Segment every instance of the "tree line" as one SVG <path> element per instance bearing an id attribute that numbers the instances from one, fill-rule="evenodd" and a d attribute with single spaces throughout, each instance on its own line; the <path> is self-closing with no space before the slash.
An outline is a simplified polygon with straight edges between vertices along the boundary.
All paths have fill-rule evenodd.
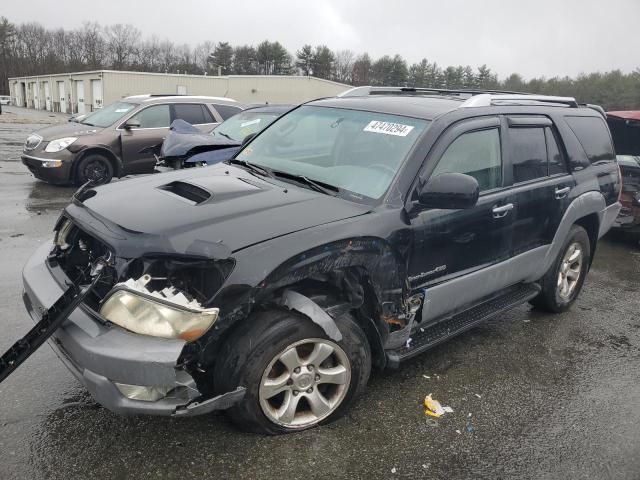
<path id="1" fill-rule="evenodd" d="M 624 73 L 619 70 L 583 74 L 576 77 L 535 78 L 526 80 L 516 72 L 501 80 L 486 64 L 476 68 L 469 66 L 442 66 L 424 59 L 411 65 L 399 54 L 372 59 L 367 53 L 358 54 L 348 49 L 334 51 L 325 45 L 314 46 L 306 44 L 292 54 L 279 42 L 266 40 L 256 45 L 232 45 L 228 42 L 205 41 L 193 47 L 187 44 L 179 44 L 153 36 L 144 38 L 137 28 L 128 24 L 101 25 L 94 22 L 86 22 L 78 29 L 47 29 L 35 22 L 14 24 L 4 17 L 0 17 L 0 93 L 8 94 L 8 77 L 38 75 L 104 69 L 208 75 L 289 75 L 293 74 L 310 75 L 352 85 L 384 85 L 450 89 L 495 89 L 546 94 L 574 96 L 581 102 L 597 103 L 608 109 L 640 109 L 640 68 L 630 73 Z"/>

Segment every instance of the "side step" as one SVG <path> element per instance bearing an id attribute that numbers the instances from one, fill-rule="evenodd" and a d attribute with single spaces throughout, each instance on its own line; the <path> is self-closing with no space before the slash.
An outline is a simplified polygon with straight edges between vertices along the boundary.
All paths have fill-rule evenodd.
<path id="1" fill-rule="evenodd" d="M 404 346 L 396 349 L 387 351 L 387 365 L 391 368 L 397 367 L 399 363 L 423 352 L 465 331 L 482 322 L 507 311 L 535 297 L 542 290 L 538 284 L 522 284 L 510 288 L 503 293 L 481 304 L 459 313 L 448 319 L 427 327 L 420 328 L 411 335 L 411 341 L 408 347 Z"/>

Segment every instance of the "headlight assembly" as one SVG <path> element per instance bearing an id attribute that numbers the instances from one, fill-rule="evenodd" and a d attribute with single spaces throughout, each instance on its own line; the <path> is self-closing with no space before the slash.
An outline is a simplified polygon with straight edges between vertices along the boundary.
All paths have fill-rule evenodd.
<path id="1" fill-rule="evenodd" d="M 66 137 L 50 141 L 45 148 L 45 152 L 54 153 L 63 150 L 77 140 L 77 137 Z"/>
<path id="2" fill-rule="evenodd" d="M 187 341 L 193 341 L 201 337 L 218 320 L 219 308 L 204 308 L 195 300 L 189 300 L 181 293 L 171 288 L 166 288 L 160 292 L 148 290 L 145 285 L 152 279 L 146 275 L 137 280 L 132 279 L 116 285 L 100 308 L 100 314 L 113 323 L 135 333 L 165 338 L 180 339 Z"/>

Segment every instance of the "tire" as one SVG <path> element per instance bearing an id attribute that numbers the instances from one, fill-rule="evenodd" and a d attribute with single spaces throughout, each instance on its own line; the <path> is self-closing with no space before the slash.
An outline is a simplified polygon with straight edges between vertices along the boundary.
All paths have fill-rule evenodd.
<path id="1" fill-rule="evenodd" d="M 109 159 L 102 155 L 96 154 L 89 154 L 81 159 L 76 170 L 76 182 L 78 185 L 82 185 L 91 180 L 94 185 L 102 185 L 110 182 L 113 176 L 113 167 Z"/>
<path id="2" fill-rule="evenodd" d="M 235 424 L 244 430 L 271 435 L 300 431 L 334 421 L 346 412 L 367 384 L 371 369 L 371 350 L 365 334 L 350 315 L 346 314 L 335 320 L 343 336 L 341 342 L 335 342 L 328 338 L 322 329 L 303 315 L 287 310 L 271 310 L 258 313 L 245 321 L 225 344 L 218 356 L 223 360 L 214 373 L 214 383 L 219 394 L 232 390 L 240 385 L 248 388 L 242 401 L 227 410 L 227 414 Z M 325 360 L 313 365 L 314 353 L 327 352 L 329 347 L 334 349 Z M 296 404 L 295 416 L 291 417 L 283 407 L 282 416 L 278 416 L 278 408 L 286 404 L 291 406 Z M 275 395 L 264 383 L 279 384 L 282 391 Z M 326 379 L 333 378 L 337 384 L 322 382 L 322 376 Z M 286 357 L 289 368 L 282 362 L 281 357 Z M 298 355 L 292 355 L 293 347 Z"/>
<path id="3" fill-rule="evenodd" d="M 535 307 L 549 312 L 558 313 L 565 311 L 570 308 L 581 291 L 590 263 L 591 247 L 589 237 L 585 229 L 578 225 L 573 225 L 558 256 L 541 281 L 542 291 L 530 303 Z M 580 251 L 579 256 L 575 251 L 576 246 Z M 570 259 L 576 255 L 575 260 Z M 561 268 L 563 272 L 561 277 Z"/>

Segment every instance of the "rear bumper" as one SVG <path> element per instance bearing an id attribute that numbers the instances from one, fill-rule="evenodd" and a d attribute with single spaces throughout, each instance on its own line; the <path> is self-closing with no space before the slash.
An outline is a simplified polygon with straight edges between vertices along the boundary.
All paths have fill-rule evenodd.
<path id="1" fill-rule="evenodd" d="M 21 155 L 22 162 L 36 178 L 54 184 L 67 184 L 72 181 L 71 168 L 74 155 L 67 151 L 58 152 L 58 153 L 50 158 L 42 155 L 34 156 L 25 153 Z M 59 160 L 63 163 L 58 167 L 43 167 L 44 161 Z"/>
<path id="2" fill-rule="evenodd" d="M 89 391 L 94 399 L 109 410 L 122 414 L 195 415 L 230 406 L 244 396 L 244 388 L 198 403 L 193 401 L 201 396 L 193 378 L 185 371 L 176 366 L 185 342 L 181 340 L 171 340 L 134 334 L 119 327 L 102 323 L 85 307 L 81 305 L 69 317 L 48 341 L 61 360 Z M 23 271 L 24 292 L 23 297 L 26 308 L 34 321 L 38 321 L 42 310 L 50 307 L 62 294 L 63 290 L 49 270 L 46 259 L 52 245 L 46 244 L 39 248 L 26 264 Z M 168 395 L 156 401 L 145 401 L 128 398 L 120 392 L 115 383 L 130 385 L 150 386 L 168 390 Z"/>

